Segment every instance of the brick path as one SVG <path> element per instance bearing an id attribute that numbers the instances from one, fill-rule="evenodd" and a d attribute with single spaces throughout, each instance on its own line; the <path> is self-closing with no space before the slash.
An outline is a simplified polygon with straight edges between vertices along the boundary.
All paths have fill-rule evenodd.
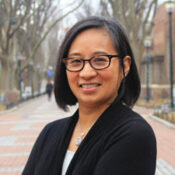
<path id="1" fill-rule="evenodd" d="M 135 107 L 134 109 L 144 117 L 152 127 L 155 133 L 157 141 L 157 166 L 156 175 L 175 175 L 175 125 L 169 123 L 157 118 L 153 116 L 152 117 L 153 110 L 149 109 L 145 109 L 140 107 Z"/>
<path id="2" fill-rule="evenodd" d="M 22 104 L 16 109 L 2 113 L 0 113 L 0 175 L 20 175 L 28 157 L 32 147 L 39 133 L 44 126 L 49 122 L 63 117 L 70 116 L 72 112 L 66 113 L 58 109 L 53 100 L 48 103 L 47 98 L 48 97 L 45 96 L 26 102 Z M 156 175 L 175 175 L 175 127 L 168 127 L 160 122 L 148 116 L 153 112 L 143 108 L 136 107 L 135 110 L 141 114 L 152 126 L 155 132 L 157 138 L 158 150 L 158 154 Z M 75 111 L 74 107 L 71 111 Z"/>

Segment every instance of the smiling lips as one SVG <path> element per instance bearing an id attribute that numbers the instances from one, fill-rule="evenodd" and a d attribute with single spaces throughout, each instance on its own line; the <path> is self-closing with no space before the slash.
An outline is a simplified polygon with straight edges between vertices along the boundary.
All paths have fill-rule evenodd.
<path id="1" fill-rule="evenodd" d="M 84 93 L 91 93 L 96 91 L 97 87 L 98 87 L 102 84 L 96 84 L 98 83 L 94 84 L 81 84 L 80 87 Z"/>
<path id="2" fill-rule="evenodd" d="M 81 84 L 80 87 L 81 88 L 83 93 L 90 94 L 96 92 L 96 91 L 100 85 L 101 84 Z"/>
<path id="3" fill-rule="evenodd" d="M 87 89 L 97 87 L 101 85 L 99 84 L 83 84 L 79 86 L 82 88 L 86 88 Z"/>

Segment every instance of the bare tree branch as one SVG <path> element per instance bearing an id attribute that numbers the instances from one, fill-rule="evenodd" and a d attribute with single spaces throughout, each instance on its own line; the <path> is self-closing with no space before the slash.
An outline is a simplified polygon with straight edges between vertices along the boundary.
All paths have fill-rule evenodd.
<path id="1" fill-rule="evenodd" d="M 42 38 L 39 38 L 41 39 L 37 42 L 32 50 L 31 54 L 26 61 L 26 63 L 23 68 L 24 70 L 28 65 L 29 61 L 32 59 L 34 59 L 34 55 L 35 55 L 37 50 L 40 46 L 41 44 L 49 33 L 50 31 L 57 23 L 70 14 L 74 11 L 76 10 L 83 4 L 84 0 L 81 0 L 81 1 L 77 6 L 70 10 L 60 17 L 53 22 L 48 28 L 44 34 Z"/>
<path id="2" fill-rule="evenodd" d="M 110 12 L 107 14 L 113 14 L 110 16 L 117 18 L 118 18 L 125 28 L 127 32 L 136 57 L 136 61 L 139 67 L 143 52 L 144 46 L 143 42 L 146 35 L 150 34 L 151 30 L 153 26 L 153 20 L 157 6 L 158 0 L 101 0 L 100 3 L 104 5 L 100 8 L 105 8 L 101 10 L 103 14 L 103 10 Z M 105 4 L 107 5 L 105 7 L 104 3 Z"/>
<path id="3" fill-rule="evenodd" d="M 29 1 L 26 1 L 27 5 L 27 8 L 26 8 L 24 16 L 23 16 L 19 22 L 14 30 L 9 34 L 9 38 L 13 37 L 14 34 L 18 31 L 20 27 L 24 22 L 29 12 L 31 4 L 31 0 L 27 0 Z M 28 3 L 27 4 L 27 2 L 28 2 Z"/>

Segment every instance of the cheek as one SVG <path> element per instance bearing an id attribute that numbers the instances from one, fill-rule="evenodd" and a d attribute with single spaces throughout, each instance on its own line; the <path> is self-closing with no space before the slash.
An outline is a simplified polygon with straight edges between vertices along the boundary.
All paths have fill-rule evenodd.
<path id="1" fill-rule="evenodd" d="M 77 84 L 77 73 L 73 72 L 66 71 L 66 73 L 69 85 L 72 90 L 74 89 L 76 84 Z"/>
<path id="2" fill-rule="evenodd" d="M 104 72 L 102 76 L 101 76 L 106 86 L 109 86 L 107 87 L 112 89 L 110 90 L 114 89 L 112 90 L 117 91 L 119 89 L 121 82 L 123 78 L 122 69 L 118 70 L 120 69 L 114 68 L 116 69 L 113 69 L 107 72 Z"/>
<path id="3" fill-rule="evenodd" d="M 106 80 L 117 83 L 117 84 L 120 83 L 123 78 L 123 75 L 122 68 L 117 65 L 118 66 L 111 67 L 111 69 L 109 69 L 105 72 L 103 72 L 103 78 Z"/>

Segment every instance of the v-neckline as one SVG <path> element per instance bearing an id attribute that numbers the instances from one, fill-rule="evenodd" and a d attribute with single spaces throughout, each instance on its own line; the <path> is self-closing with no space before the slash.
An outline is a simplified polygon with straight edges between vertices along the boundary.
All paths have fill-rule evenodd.
<path id="1" fill-rule="evenodd" d="M 94 135 L 96 136 L 102 134 L 102 132 L 103 126 L 108 124 L 108 122 L 110 122 L 113 116 L 114 115 L 110 115 L 110 112 L 113 107 L 114 107 L 119 110 L 119 108 L 120 110 L 122 105 L 120 103 L 114 102 L 104 111 L 94 124 L 85 137 L 77 149 L 74 155 L 72 160 L 71 161 L 67 170 L 67 171 L 66 175 L 71 175 L 72 170 L 76 162 L 77 158 L 80 154 L 85 146 L 88 145 L 88 141 L 92 139 L 93 139 Z M 65 135 L 63 136 L 63 140 L 61 148 L 62 155 L 61 159 L 63 163 L 64 157 L 65 155 L 71 138 L 75 127 L 78 120 L 78 109 L 73 116 L 72 116 L 70 121 L 65 132 Z"/>

